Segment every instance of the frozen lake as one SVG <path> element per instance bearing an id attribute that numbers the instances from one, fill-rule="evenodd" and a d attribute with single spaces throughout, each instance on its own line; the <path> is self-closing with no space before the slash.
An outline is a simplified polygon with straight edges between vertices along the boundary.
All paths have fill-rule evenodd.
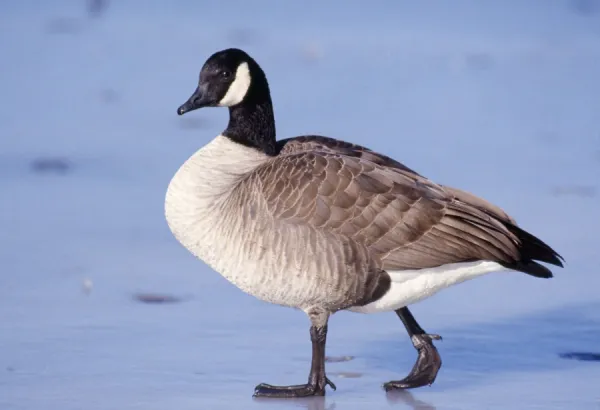
<path id="1" fill-rule="evenodd" d="M 265 409 L 356 410 L 394 407 L 412 409 L 600 409 L 600 362 L 560 357 L 571 352 L 600 354 L 600 278 L 597 265 L 600 222 L 600 3 L 592 0 L 476 2 L 382 2 L 376 7 L 357 2 L 195 2 L 191 0 L 107 2 L 90 12 L 84 1 L 41 1 L 0 2 L 0 348 L 0 410 L 217 409 Z M 309 322 L 303 313 L 265 304 L 245 295 L 183 249 L 169 233 L 162 211 L 167 183 L 182 162 L 226 126 L 227 110 L 213 108 L 178 118 L 174 110 L 192 93 L 200 65 L 215 51 L 230 46 L 245 48 L 265 68 L 273 93 L 279 138 L 315 132 L 359 143 L 388 154 L 438 182 L 466 189 L 497 203 L 566 258 L 566 269 L 555 269 L 555 279 L 542 280 L 515 273 L 493 274 L 445 291 L 413 307 L 413 313 L 424 328 L 445 338 L 437 344 L 444 363 L 434 386 L 387 396 L 380 384 L 406 375 L 417 356 L 399 320 L 393 314 L 369 316 L 341 312 L 331 319 L 327 355 L 351 356 L 353 360 L 327 364 L 328 374 L 339 389 L 323 399 L 259 401 L 250 397 L 258 382 L 286 384 L 304 382 L 310 365 Z"/>

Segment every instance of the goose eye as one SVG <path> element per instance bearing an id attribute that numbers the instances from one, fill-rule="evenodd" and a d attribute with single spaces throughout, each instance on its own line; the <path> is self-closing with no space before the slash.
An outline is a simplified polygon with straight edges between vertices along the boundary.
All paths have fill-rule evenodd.
<path id="1" fill-rule="evenodd" d="M 221 78 L 226 79 L 230 78 L 232 74 L 231 73 L 230 71 L 226 70 L 222 71 L 220 73 Z"/>

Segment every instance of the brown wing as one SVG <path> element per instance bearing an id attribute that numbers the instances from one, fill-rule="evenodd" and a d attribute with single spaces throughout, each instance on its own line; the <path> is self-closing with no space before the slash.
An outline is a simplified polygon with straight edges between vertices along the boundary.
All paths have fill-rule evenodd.
<path id="1" fill-rule="evenodd" d="M 432 267 L 450 263 L 481 259 L 511 264 L 519 260 L 518 238 L 499 221 L 475 207 L 458 200 L 442 187 L 415 174 L 400 169 L 382 166 L 358 156 L 342 155 L 330 149 L 321 152 L 311 151 L 287 154 L 283 151 L 271 161 L 257 170 L 255 176 L 261 180 L 268 208 L 274 217 L 289 223 L 308 224 L 321 229 L 327 229 L 346 236 L 364 245 L 383 261 L 383 269 L 394 270 Z"/>
<path id="2" fill-rule="evenodd" d="M 389 157 L 371 150 L 362 146 L 344 141 L 322 136 L 309 135 L 291 138 L 278 141 L 278 148 L 281 155 L 287 155 L 313 151 L 328 152 L 341 154 L 346 156 L 362 158 L 377 164 L 402 170 L 413 174 L 419 177 L 418 173 L 399 162 Z"/>
<path id="3" fill-rule="evenodd" d="M 301 136 L 283 140 L 278 142 L 281 155 L 287 155 L 316 150 L 324 152 L 338 153 L 347 156 L 361 158 L 386 167 L 397 169 L 402 173 L 412 178 L 426 183 L 429 180 L 401 163 L 389 157 L 371 150 L 363 146 L 327 137 L 310 135 L 308 136 Z M 438 185 L 451 196 L 464 203 L 473 206 L 487 214 L 503 221 L 516 225 L 516 221 L 502 209 L 479 197 L 459 189 L 443 185 Z"/>

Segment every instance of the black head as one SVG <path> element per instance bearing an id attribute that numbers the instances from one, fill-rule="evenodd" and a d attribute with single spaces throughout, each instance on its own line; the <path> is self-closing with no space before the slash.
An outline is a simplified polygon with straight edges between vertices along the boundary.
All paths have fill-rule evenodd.
<path id="1" fill-rule="evenodd" d="M 200 72 L 198 86 L 192 95 L 176 112 L 180 115 L 204 107 L 229 107 L 230 117 L 228 127 L 222 134 L 241 144 L 259 149 L 270 155 L 275 155 L 276 151 L 275 136 L 275 125 L 269 87 L 265 74 L 258 64 L 245 52 L 238 49 L 231 48 L 214 53 L 204 64 Z"/>
<path id="2" fill-rule="evenodd" d="M 217 52 L 208 58 L 200 72 L 198 86 L 192 95 L 176 112 L 180 115 L 204 107 L 233 107 L 256 97 L 255 93 L 266 92 L 268 98 L 269 91 L 264 73 L 253 59 L 245 52 L 239 49 L 232 48 Z"/>

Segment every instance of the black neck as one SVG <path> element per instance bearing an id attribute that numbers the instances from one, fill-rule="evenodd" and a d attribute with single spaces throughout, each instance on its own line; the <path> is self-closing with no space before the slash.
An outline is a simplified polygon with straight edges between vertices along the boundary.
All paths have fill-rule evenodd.
<path id="1" fill-rule="evenodd" d="M 229 108 L 230 117 L 228 125 L 223 134 L 233 140 L 244 145 L 257 149 L 269 155 L 276 155 L 276 134 L 274 114 L 268 83 L 264 73 L 252 60 L 251 65 L 253 74 L 251 84 L 243 100 L 240 104 Z"/>
<path id="2" fill-rule="evenodd" d="M 229 122 L 227 127 L 223 134 L 233 140 L 247 146 L 258 149 L 268 155 L 276 155 L 276 135 L 273 108 L 270 100 L 259 103 L 250 103 L 250 101 L 245 101 L 240 104 L 229 109 L 230 115 Z"/>

